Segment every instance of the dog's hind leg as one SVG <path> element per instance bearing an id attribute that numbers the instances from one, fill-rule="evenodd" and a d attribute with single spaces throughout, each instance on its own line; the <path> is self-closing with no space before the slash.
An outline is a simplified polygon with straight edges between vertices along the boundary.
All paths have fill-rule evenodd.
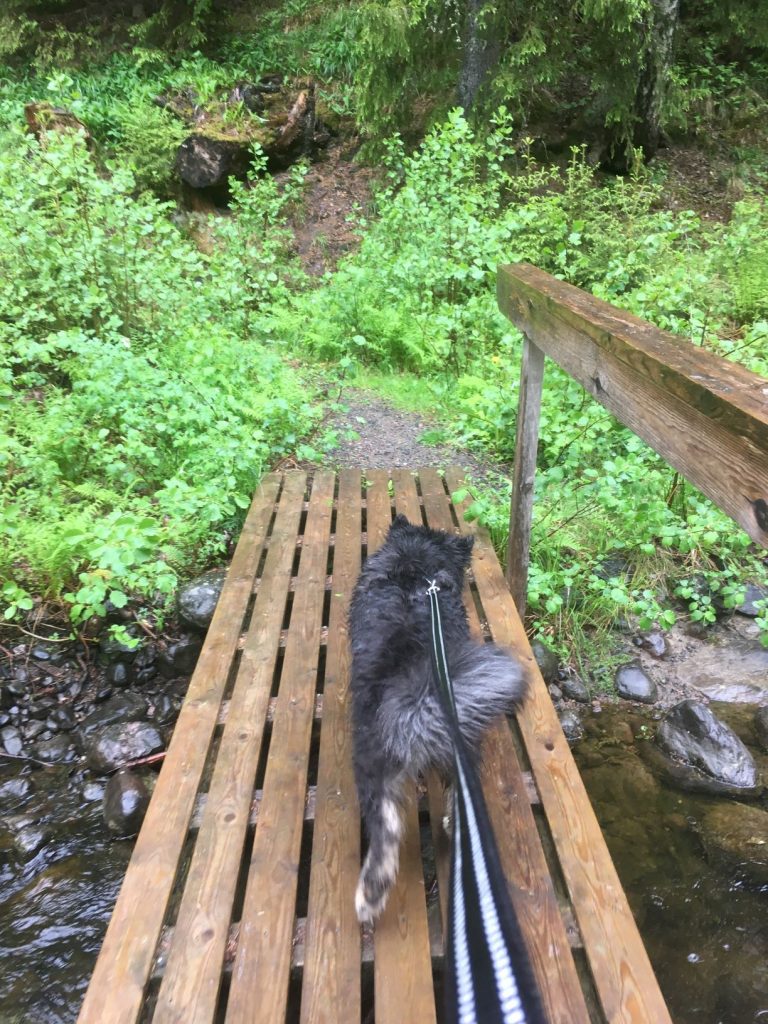
<path id="1" fill-rule="evenodd" d="M 399 866 L 399 850 L 404 828 L 402 813 L 402 792 L 405 775 L 399 774 L 382 780 L 375 793 L 369 793 L 363 808 L 363 817 L 369 842 L 368 849 L 360 875 L 355 897 L 356 914 L 361 923 L 374 923 L 385 907 L 389 893 L 396 879 Z"/>

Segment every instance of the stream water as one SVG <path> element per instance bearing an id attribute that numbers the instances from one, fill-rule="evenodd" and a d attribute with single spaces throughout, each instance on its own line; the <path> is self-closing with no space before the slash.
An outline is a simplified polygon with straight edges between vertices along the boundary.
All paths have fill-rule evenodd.
<path id="1" fill-rule="evenodd" d="M 586 736 L 574 751 L 676 1024 L 768 1024 L 768 887 L 746 883 L 739 870 L 708 862 L 698 833 L 701 819 L 715 798 L 679 792 L 658 781 L 639 755 L 638 740 L 654 727 L 649 711 L 610 706 L 586 719 Z M 130 854 L 131 843 L 110 838 L 102 822 L 98 791 L 70 767 L 32 771 L 35 792 L 5 820 L 18 828 L 27 818 L 41 824 L 47 838 L 40 851 L 21 868 L 10 846 L 0 846 L 0 1024 L 73 1024 Z"/>
<path id="2" fill-rule="evenodd" d="M 768 1021 L 768 885 L 751 884 L 740 867 L 708 860 L 701 837 L 701 823 L 707 813 L 724 798 L 686 793 L 672 788 L 657 779 L 641 757 L 642 737 L 655 727 L 648 710 L 627 710 L 627 706 L 605 706 L 600 714 L 585 719 L 586 736 L 573 751 L 637 921 L 675 1024 L 755 1024 Z M 754 840 L 768 843 L 768 834 Z"/>
<path id="3" fill-rule="evenodd" d="M 32 819 L 46 839 L 39 852 L 20 867 L 18 855 L 6 838 L 0 849 L 0 1024 L 71 1024 L 75 1020 L 130 854 L 132 842 L 112 839 L 102 821 L 100 799 L 85 799 L 84 792 L 93 797 L 97 793 L 81 775 L 70 775 L 72 766 L 31 772 L 34 789 L 26 801 L 3 820 L 14 829 L 24 828 L 26 819 Z"/>

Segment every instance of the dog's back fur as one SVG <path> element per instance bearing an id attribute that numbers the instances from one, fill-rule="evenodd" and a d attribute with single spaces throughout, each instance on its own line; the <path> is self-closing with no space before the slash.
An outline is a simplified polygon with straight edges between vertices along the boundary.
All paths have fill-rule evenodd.
<path id="1" fill-rule="evenodd" d="M 361 811 L 370 843 L 355 898 L 359 920 L 372 922 L 381 913 L 397 873 L 402 824 L 401 806 L 404 781 L 435 767 L 447 780 L 453 761 L 451 735 L 440 704 L 433 675 L 430 608 L 426 595 L 428 581 L 437 581 L 444 640 L 461 731 L 469 749 L 476 752 L 485 729 L 499 714 L 511 711 L 525 697 L 526 681 L 521 665 L 494 645 L 471 640 L 462 594 L 465 572 L 470 562 L 473 539 L 410 524 L 404 516 L 396 516 L 384 545 L 367 560 L 353 593 L 349 616 L 352 663 L 351 687 L 354 736 L 354 765 Z"/>

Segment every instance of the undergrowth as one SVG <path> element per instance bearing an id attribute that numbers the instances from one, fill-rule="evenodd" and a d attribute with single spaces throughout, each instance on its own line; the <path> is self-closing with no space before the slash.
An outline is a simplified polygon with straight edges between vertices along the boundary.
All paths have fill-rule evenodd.
<path id="1" fill-rule="evenodd" d="M 179 576 L 220 556 L 240 524 L 264 467 L 293 447 L 315 417 L 305 387 L 252 322 L 263 302 L 278 304 L 286 294 L 283 213 L 296 188 L 279 192 L 273 180 L 265 177 L 237 193 L 232 216 L 211 225 L 212 252 L 206 256 L 169 217 L 172 208 L 144 194 L 136 198 L 134 176 L 122 167 L 101 175 L 80 136 L 48 134 L 44 146 L 19 131 L 6 131 L 0 143 L 0 562 L 6 618 L 30 609 L 33 593 L 50 602 L 65 602 L 74 626 L 124 606 L 130 598 L 160 608 Z"/>
<path id="2" fill-rule="evenodd" d="M 425 402 L 441 412 L 442 438 L 510 461 L 514 454 L 521 337 L 496 308 L 495 279 L 498 264 L 525 260 L 760 373 L 766 374 L 768 260 L 764 260 L 762 239 L 768 237 L 768 208 L 758 196 L 738 203 L 728 225 L 707 225 L 690 211 L 672 212 L 661 207 L 661 186 L 644 173 L 629 180 L 600 180 L 577 149 L 566 168 L 541 167 L 508 140 L 514 136 L 502 109 L 492 132 L 479 138 L 458 111 L 432 133 L 415 153 L 406 154 L 397 137 L 388 144 L 390 185 L 377 197 L 379 218 L 368 226 L 361 247 L 317 291 L 282 308 L 274 332 L 312 356 L 334 365 L 342 383 L 360 373 L 420 408 Z M 529 604 L 534 629 L 569 647 L 588 622 L 599 629 L 625 616 L 643 626 L 672 624 L 681 607 L 695 620 L 711 623 L 720 610 L 740 603 L 746 579 L 765 579 L 765 565 L 746 535 L 560 370 L 550 365 L 544 379 Z M 481 491 L 470 512 L 488 527 L 501 553 L 506 541 L 509 493 Z M 403 371 L 419 384 L 404 385 Z"/>
<path id="3" fill-rule="evenodd" d="M 375 217 L 361 225 L 361 249 L 311 290 L 287 254 L 283 215 L 300 196 L 301 171 L 279 188 L 269 177 L 234 187 L 232 216 L 194 221 L 160 200 L 173 193 L 173 161 L 183 128 L 156 100 L 183 91 L 199 108 L 218 109 L 236 84 L 278 70 L 288 77 L 314 76 L 326 115 L 360 120 L 361 75 L 376 84 L 376 46 L 350 5 L 290 0 L 253 13 L 253 26 L 219 38 L 216 50 L 165 53 L 151 35 L 87 68 L 52 62 L 41 49 L 33 66 L 8 66 L 0 82 L 0 568 L 4 613 L 13 619 L 30 610 L 34 594 L 65 606 L 77 627 L 134 599 L 154 606 L 172 592 L 177 577 L 209 561 L 236 534 L 251 490 L 265 466 L 296 447 L 316 416 L 286 355 L 329 364 L 340 391 L 359 374 L 378 375 L 402 399 L 442 410 L 443 438 L 508 461 L 513 457 L 521 338 L 496 308 L 496 266 L 523 259 L 699 344 L 768 376 L 768 208 L 757 189 L 767 166 L 759 140 L 748 135 L 766 107 L 762 93 L 746 89 L 743 68 L 719 66 L 716 52 L 692 52 L 676 69 L 667 115 L 669 127 L 723 139 L 739 108 L 746 128 L 726 138 L 752 168 L 728 224 L 708 224 L 691 211 L 664 209 L 662 180 L 642 170 L 626 180 L 600 177 L 577 146 L 565 167 L 541 166 L 531 157 L 534 147 L 503 107 L 480 133 L 456 110 L 412 152 L 397 134 L 381 144 L 388 181 L 375 197 Z M 584 647 L 588 633 L 622 616 L 668 624 L 680 606 L 706 623 L 739 598 L 744 579 L 765 577 L 764 565 L 744 534 L 558 370 L 550 369 L 545 379 L 529 605 L 535 630 Z M 21 133 L 22 104 L 32 99 L 64 106 L 84 121 L 92 137 L 90 152 L 80 137 L 47 135 L 41 144 Z M 479 494 L 472 509 L 504 551 L 508 497 L 502 486 Z M 365 16 L 400 17 L 396 5 L 365 4 Z M 438 90 L 448 64 L 423 71 Z M 401 57 L 392 35 L 387 66 Z M 419 94 L 427 111 L 436 97 Z"/>

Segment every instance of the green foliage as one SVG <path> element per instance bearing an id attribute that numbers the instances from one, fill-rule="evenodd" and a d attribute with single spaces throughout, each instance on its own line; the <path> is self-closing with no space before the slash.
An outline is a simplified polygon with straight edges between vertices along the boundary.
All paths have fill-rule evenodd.
<path id="1" fill-rule="evenodd" d="M 138 188 L 147 188 L 159 194 L 167 194 L 171 191 L 174 163 L 179 146 L 187 134 L 187 130 L 182 123 L 166 110 L 159 107 L 149 99 L 141 100 L 137 98 L 129 103 L 117 103 L 110 112 L 120 125 L 120 136 L 115 149 L 115 156 L 132 171 Z"/>
<path id="2" fill-rule="evenodd" d="M 44 148 L 17 132 L 4 134 L 0 148 L 0 440 L 0 568 L 5 606 L 13 615 L 25 610 L 28 591 L 66 602 L 75 625 L 135 598 L 160 604 L 172 592 L 177 574 L 204 565 L 236 530 L 264 466 L 294 445 L 313 420 L 305 389 L 272 349 L 253 319 L 270 288 L 270 302 L 280 301 L 282 268 L 277 266 L 282 198 L 269 178 L 238 195 L 239 214 L 220 226 L 222 246 L 205 255 L 170 221 L 171 207 L 149 197 L 135 198 L 135 181 L 128 170 L 101 175 L 79 136 L 49 137 Z"/>
<path id="3" fill-rule="evenodd" d="M 320 289 L 284 308 L 275 332 L 311 354 L 364 367 L 361 380 L 374 380 L 383 368 L 419 375 L 411 388 L 398 376 L 390 386 L 417 408 L 426 402 L 441 409 L 442 436 L 508 460 L 514 456 L 521 338 L 495 308 L 495 267 L 500 263 L 526 260 L 682 335 L 764 372 L 768 326 L 763 319 L 765 206 L 755 198 L 738 206 L 729 225 L 708 226 L 691 212 L 660 210 L 660 186 L 642 173 L 625 180 L 600 181 L 577 149 L 565 169 L 541 168 L 507 141 L 513 134 L 502 110 L 488 138 L 478 138 L 458 112 L 430 134 L 420 149 L 406 157 L 399 139 L 389 144 L 390 185 L 377 196 L 379 218 L 368 226 L 361 246 Z M 694 618 L 709 623 L 719 607 L 733 605 L 745 579 L 765 575 L 746 535 L 710 502 L 682 482 L 660 458 L 598 405 L 566 374 L 550 366 L 544 380 L 529 600 L 537 630 L 583 646 L 587 623 L 606 633 L 618 614 L 647 627 L 654 621 L 669 626 L 682 606 Z M 477 498 L 471 512 L 487 526 L 500 552 L 506 543 L 509 492 L 501 480 Z M 622 568 L 615 572 L 605 568 L 616 560 Z"/>

